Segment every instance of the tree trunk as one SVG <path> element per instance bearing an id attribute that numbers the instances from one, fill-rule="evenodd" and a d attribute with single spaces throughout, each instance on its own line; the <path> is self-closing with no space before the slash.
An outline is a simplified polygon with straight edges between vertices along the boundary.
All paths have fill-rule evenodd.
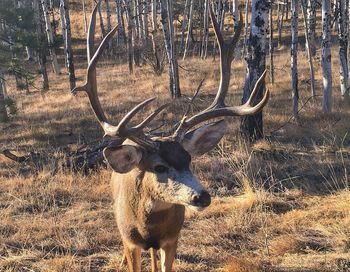
<path id="1" fill-rule="evenodd" d="M 49 82 L 46 67 L 46 57 L 44 52 L 44 48 L 39 47 L 37 50 L 37 54 L 39 66 L 42 78 L 42 90 L 45 91 L 49 89 Z M 42 30 L 40 17 L 41 19 L 41 14 L 39 4 L 40 6 L 39 0 L 34 0 L 33 2 L 35 19 L 36 29 L 37 42 L 40 46 L 41 44 Z"/>
<path id="2" fill-rule="evenodd" d="M 249 0 L 246 0 L 245 13 L 245 20 L 244 18 L 245 24 L 244 33 L 243 50 L 243 55 L 246 55 L 246 49 L 248 45 L 248 38 L 249 36 L 248 31 L 249 25 L 248 21 L 249 9 Z"/>
<path id="3" fill-rule="evenodd" d="M 171 0 L 161 0 L 161 20 L 167 54 L 170 67 L 169 71 L 170 79 L 170 91 L 172 98 L 176 98 L 181 96 L 179 80 L 178 65 L 174 46 L 172 12 L 172 4 Z"/>
<path id="4" fill-rule="evenodd" d="M 204 4 L 204 8 L 203 25 L 203 37 L 202 44 L 201 57 L 202 59 L 206 59 L 207 55 L 208 42 L 209 32 L 209 0 L 205 0 Z"/>
<path id="5" fill-rule="evenodd" d="M 66 32 L 65 12 L 64 7 L 64 1 L 62 0 L 60 0 L 60 20 L 62 32 L 63 46 L 64 51 L 65 67 L 69 66 L 68 65 L 67 55 Z"/>
<path id="6" fill-rule="evenodd" d="M 308 1 L 307 6 L 307 10 L 306 14 L 307 18 L 307 22 L 308 28 L 306 29 L 308 33 L 309 39 L 309 43 L 312 56 L 315 56 L 316 54 L 316 43 L 315 39 L 316 31 L 316 8 L 315 6 L 316 4 L 314 0 L 306 0 Z"/>
<path id="7" fill-rule="evenodd" d="M 311 96 L 312 95 L 314 98 L 315 94 L 315 83 L 314 70 L 313 63 L 312 54 L 310 46 L 310 41 L 308 31 L 305 31 L 306 48 L 308 57 L 309 68 L 310 74 Z M 303 13 L 304 21 L 304 25 L 305 29 L 308 29 L 308 22 L 306 13 L 305 0 L 301 0 L 302 9 Z"/>
<path id="8" fill-rule="evenodd" d="M 70 20 L 69 11 L 68 0 L 60 0 L 60 7 L 61 5 L 64 12 L 65 35 L 65 39 L 64 44 L 65 44 L 66 52 L 67 66 L 69 75 L 70 89 L 72 90 L 75 88 L 76 84 L 75 72 L 73 59 L 73 55 L 71 41 L 71 33 Z"/>
<path id="9" fill-rule="evenodd" d="M 148 32 L 148 20 L 149 4 L 149 0 L 146 0 L 142 1 L 142 6 L 143 24 L 143 39 L 144 43 L 146 43 L 149 35 Z"/>
<path id="10" fill-rule="evenodd" d="M 282 9 L 279 14 L 278 19 L 278 44 L 279 48 L 281 46 L 282 38 L 283 23 L 284 19 L 285 12 L 286 6 L 284 5 L 282 5 Z"/>
<path id="11" fill-rule="evenodd" d="M 194 4 L 194 0 L 191 0 L 190 5 L 189 17 L 188 22 L 188 29 L 186 37 L 185 47 L 184 50 L 183 59 L 185 59 L 188 52 L 189 47 L 190 39 L 192 33 L 193 21 L 193 14 Z"/>
<path id="12" fill-rule="evenodd" d="M 128 45 L 127 44 L 126 37 L 124 20 L 123 13 L 123 9 L 122 0 L 116 0 L 116 16 L 118 27 L 117 44 L 118 46 L 122 44 Z"/>
<path id="13" fill-rule="evenodd" d="M 54 42 L 53 33 L 50 20 L 49 13 L 46 0 L 41 0 L 42 8 L 45 22 L 47 38 L 49 46 L 49 49 L 52 60 L 53 69 L 56 75 L 59 75 L 60 73 L 60 68 L 58 63 L 56 54 L 54 46 Z"/>
<path id="14" fill-rule="evenodd" d="M 129 73 L 132 74 L 133 72 L 134 52 L 133 42 L 134 38 L 134 34 L 133 32 L 134 28 L 132 14 L 132 0 L 124 0 L 125 6 L 126 6 L 126 10 L 128 21 L 128 30 L 127 47 L 128 55 Z"/>
<path id="15" fill-rule="evenodd" d="M 273 56 L 274 52 L 273 35 L 273 5 L 271 5 L 269 13 L 269 47 L 270 65 L 270 77 L 271 83 L 274 83 L 274 61 Z"/>
<path id="16" fill-rule="evenodd" d="M 0 123 L 3 123 L 8 121 L 8 117 L 6 108 L 5 103 L 5 96 L 2 81 L 3 81 L 1 78 L 0 91 Z M 1 70 L 0 71 L 0 77 L 3 78 L 3 74 Z"/>
<path id="17" fill-rule="evenodd" d="M 111 18 L 110 5 L 109 0 L 105 0 L 106 12 L 107 31 L 108 34 L 110 32 L 112 28 L 111 23 Z M 108 50 L 111 50 L 112 49 L 112 45 L 113 39 L 110 39 L 109 43 L 108 44 Z"/>
<path id="18" fill-rule="evenodd" d="M 104 25 L 103 18 L 101 10 L 101 6 L 99 4 L 98 7 L 99 20 L 101 31 L 103 38 L 106 36 L 106 31 Z"/>
<path id="19" fill-rule="evenodd" d="M 324 112 L 331 112 L 332 108 L 332 81 L 331 58 L 331 5 L 330 0 L 322 0 L 322 61 L 323 83 L 323 103 L 322 107 Z"/>
<path id="20" fill-rule="evenodd" d="M 297 62 L 298 40 L 298 13 L 299 15 L 298 6 L 298 0 L 291 0 L 291 31 L 292 35 L 291 54 L 291 63 L 292 85 L 292 101 L 293 117 L 296 121 L 299 119 L 298 112 L 299 93 L 298 86 L 298 70 Z"/>
<path id="21" fill-rule="evenodd" d="M 189 9 L 189 1 L 191 0 L 186 0 L 185 5 L 183 16 L 182 28 L 181 35 L 180 50 L 184 51 L 185 38 L 185 34 L 187 27 L 188 23 Z"/>
<path id="22" fill-rule="evenodd" d="M 242 103 L 245 103 L 248 99 L 257 80 L 265 70 L 266 64 L 266 35 L 268 27 L 268 14 L 270 7 L 270 2 L 267 0 L 252 0 L 252 5 L 251 28 L 248 47 L 248 53 L 246 58 L 247 64 L 247 69 L 245 83 L 243 93 Z M 243 136 L 251 140 L 259 139 L 263 137 L 263 123 L 262 112 L 261 112 L 252 116 L 246 116 L 241 118 L 241 132 Z M 263 84 L 258 92 L 255 102 L 260 101 L 262 97 L 265 88 L 265 84 Z"/>
<path id="23" fill-rule="evenodd" d="M 157 0 L 151 0 L 152 2 L 151 10 L 152 14 L 152 32 L 151 36 L 152 40 L 152 47 L 153 53 L 155 60 L 155 71 L 157 75 L 160 75 L 162 71 L 160 60 L 158 44 L 157 39 L 158 26 L 157 25 Z"/>
<path id="24" fill-rule="evenodd" d="M 344 100 L 348 100 L 349 96 L 348 83 L 348 64 L 347 62 L 348 58 L 347 54 L 348 46 L 348 31 L 347 27 L 348 21 L 348 13 L 346 7 L 346 0 L 337 0 L 338 20 L 338 36 L 339 44 L 340 76 L 340 80 L 341 94 Z"/>

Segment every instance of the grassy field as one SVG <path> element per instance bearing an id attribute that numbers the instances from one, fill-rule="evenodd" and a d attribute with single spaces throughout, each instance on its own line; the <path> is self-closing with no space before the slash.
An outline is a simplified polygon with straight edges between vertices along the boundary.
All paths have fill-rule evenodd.
<path id="1" fill-rule="evenodd" d="M 318 271 L 341 272 L 350 271 L 350 194 L 349 187 L 350 141 L 349 129 L 350 109 L 343 104 L 340 97 L 337 51 L 333 50 L 334 112 L 327 115 L 321 113 L 321 98 L 310 101 L 309 78 L 305 52 L 300 50 L 299 61 L 301 119 L 298 125 L 291 120 L 291 85 L 289 48 L 276 49 L 276 83 L 267 85 L 271 91 L 271 98 L 264 110 L 265 139 L 252 145 L 245 143 L 239 136 L 239 118 L 228 119 L 230 131 L 213 151 L 193 161 L 193 170 L 213 196 L 213 202 L 209 208 L 199 213 L 187 211 L 185 225 L 183 229 L 174 266 L 174 271 L 222 271 L 235 272 L 276 271 Z M 110 170 L 105 169 L 87 176 L 60 170 L 53 172 L 54 165 L 49 164 L 41 171 L 30 171 L 30 165 L 19 165 L 0 156 L 0 271 L 126 271 L 118 268 L 122 257 L 121 242 L 111 208 L 112 201 L 109 188 Z M 44 94 L 34 89 L 28 96 L 15 90 L 14 83 L 10 81 L 9 93 L 17 102 L 18 112 L 9 123 L 0 125 L 0 150 L 7 148 L 17 150 L 19 154 L 35 150 L 43 152 L 63 145 L 97 141 L 103 136 L 84 96 L 71 97 L 67 75 L 64 71 L 61 76 L 50 75 L 50 91 Z M 103 106 L 115 123 L 134 105 L 146 98 L 154 96 L 158 98 L 153 108 L 168 100 L 167 71 L 160 77 L 154 76 L 147 65 L 137 68 L 133 75 L 128 74 L 126 65 L 117 58 L 108 57 L 101 62 L 98 69 L 99 92 Z M 172 121 L 180 117 L 186 106 L 186 102 L 193 93 L 201 79 L 206 78 L 194 111 L 209 105 L 214 97 L 219 82 L 219 63 L 210 57 L 206 61 L 193 57 L 179 63 L 185 69 L 180 69 L 181 86 L 184 98 L 175 102 L 155 123 L 165 120 Z M 240 105 L 244 75 L 244 61 L 234 61 L 228 105 Z M 77 58 L 76 63 L 78 81 L 83 82 L 87 60 Z M 317 94 L 322 94 L 320 61 L 318 55 L 316 64 Z M 143 268 L 150 270 L 148 253 L 143 254 Z M 84 30 L 78 23 L 74 35 Z M 77 43 L 76 48 L 83 48 L 83 44 Z"/>

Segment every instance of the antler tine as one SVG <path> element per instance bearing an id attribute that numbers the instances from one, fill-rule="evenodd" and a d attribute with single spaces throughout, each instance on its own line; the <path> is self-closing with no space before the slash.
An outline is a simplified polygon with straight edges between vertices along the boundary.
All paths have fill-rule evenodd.
<path id="1" fill-rule="evenodd" d="M 267 73 L 267 71 L 266 68 L 260 77 L 255 84 L 253 89 L 246 103 L 250 105 L 252 104 L 252 103 L 255 99 L 257 94 L 265 80 L 266 75 Z"/>
<path id="2" fill-rule="evenodd" d="M 72 93 L 75 94 L 79 91 L 85 91 L 88 96 L 90 104 L 97 119 L 104 131 L 105 135 L 113 137 L 128 138 L 141 145 L 155 150 L 159 145 L 145 135 L 142 130 L 164 107 L 156 111 L 148 117 L 136 127 L 127 128 L 126 126 L 137 113 L 155 99 L 154 98 L 145 100 L 132 109 L 121 121 L 118 126 L 112 125 L 107 119 L 102 108 L 98 97 L 97 90 L 96 67 L 103 51 L 117 30 L 118 26 L 115 27 L 106 35 L 93 56 L 92 55 L 94 44 L 95 26 L 97 9 L 100 4 L 100 0 L 97 1 L 90 18 L 89 29 L 87 36 L 87 49 L 88 65 L 85 84 L 77 87 L 72 90 Z"/>
<path id="3" fill-rule="evenodd" d="M 90 63 L 91 58 L 94 46 L 95 31 L 96 19 L 96 15 L 98 8 L 100 5 L 101 0 L 97 1 L 95 6 L 93 10 L 91 15 L 90 20 L 87 36 L 87 53 L 88 63 Z"/>
<path id="4" fill-rule="evenodd" d="M 165 104 L 164 104 L 159 107 L 152 113 L 142 122 L 138 125 L 134 127 L 135 129 L 140 130 L 144 129 L 160 112 L 168 106 L 171 104 L 167 103 Z"/>
<path id="5" fill-rule="evenodd" d="M 209 109 L 209 108 L 203 111 L 188 119 L 183 120 L 182 125 L 181 123 L 181 128 L 177 130 L 173 137 L 176 137 L 176 139 L 182 139 L 185 133 L 191 128 L 201 123 L 215 118 L 231 116 L 244 116 L 251 115 L 255 114 L 263 109 L 263 108 L 267 103 L 269 99 L 269 90 L 267 89 L 261 101 L 257 105 L 253 106 L 252 104 L 255 97 L 258 91 L 265 80 L 266 73 L 265 71 L 256 83 L 252 92 L 248 100 L 245 104 L 238 106 L 225 107 Z"/>
<path id="6" fill-rule="evenodd" d="M 241 11 L 240 13 L 240 17 L 237 28 L 236 29 L 234 35 L 231 40 L 230 43 L 230 49 L 232 52 L 235 48 L 236 44 L 238 41 L 243 28 L 243 16 Z"/>

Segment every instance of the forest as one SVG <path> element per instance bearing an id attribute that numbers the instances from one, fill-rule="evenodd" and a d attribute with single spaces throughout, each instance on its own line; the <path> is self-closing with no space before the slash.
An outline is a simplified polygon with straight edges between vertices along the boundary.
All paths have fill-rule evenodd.
<path id="1" fill-rule="evenodd" d="M 350 48 L 348 44 L 350 7 L 348 0 L 142 0 L 0 0 L 0 271 L 140 271 L 297 272 L 350 272 L 350 135 L 349 60 Z"/>

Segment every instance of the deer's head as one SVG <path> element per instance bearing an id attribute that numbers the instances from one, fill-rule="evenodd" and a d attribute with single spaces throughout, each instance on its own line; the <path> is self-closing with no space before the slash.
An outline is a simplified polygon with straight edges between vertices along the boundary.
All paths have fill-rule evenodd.
<path id="1" fill-rule="evenodd" d="M 100 104 L 97 93 L 96 66 L 104 48 L 117 30 L 117 26 L 108 33 L 93 56 L 92 54 L 94 45 L 94 32 L 98 2 L 91 17 L 87 40 L 87 52 L 89 65 L 87 71 L 85 84 L 74 89 L 73 93 L 84 90 L 88 95 L 91 106 L 99 123 L 107 135 L 118 139 L 119 145 L 108 147 L 104 150 L 104 156 L 108 163 L 115 172 L 126 175 L 135 169 L 142 175 L 141 180 L 149 184 L 154 196 L 162 201 L 190 206 L 199 209 L 207 207 L 210 203 L 210 196 L 190 170 L 191 156 L 204 154 L 214 147 L 220 140 L 226 131 L 226 122 L 222 120 L 199 126 L 204 122 L 226 116 L 240 116 L 251 115 L 261 111 L 267 102 L 269 91 L 265 92 L 263 99 L 255 105 L 254 100 L 264 80 L 266 73 L 261 76 L 256 83 L 247 102 L 243 105 L 226 107 L 224 101 L 229 85 L 231 64 L 235 46 L 242 28 L 242 16 L 237 30 L 230 43 L 225 43 L 211 8 L 210 13 L 219 45 L 221 66 L 221 83 L 216 97 L 212 105 L 203 111 L 191 117 L 187 117 L 188 111 L 177 125 L 164 137 L 154 137 L 145 134 L 143 130 L 167 105 L 161 106 L 139 124 L 133 127 L 127 125 L 138 112 L 149 104 L 153 99 L 146 100 L 135 107 L 121 120 L 117 126 L 112 125 L 107 119 Z"/>

